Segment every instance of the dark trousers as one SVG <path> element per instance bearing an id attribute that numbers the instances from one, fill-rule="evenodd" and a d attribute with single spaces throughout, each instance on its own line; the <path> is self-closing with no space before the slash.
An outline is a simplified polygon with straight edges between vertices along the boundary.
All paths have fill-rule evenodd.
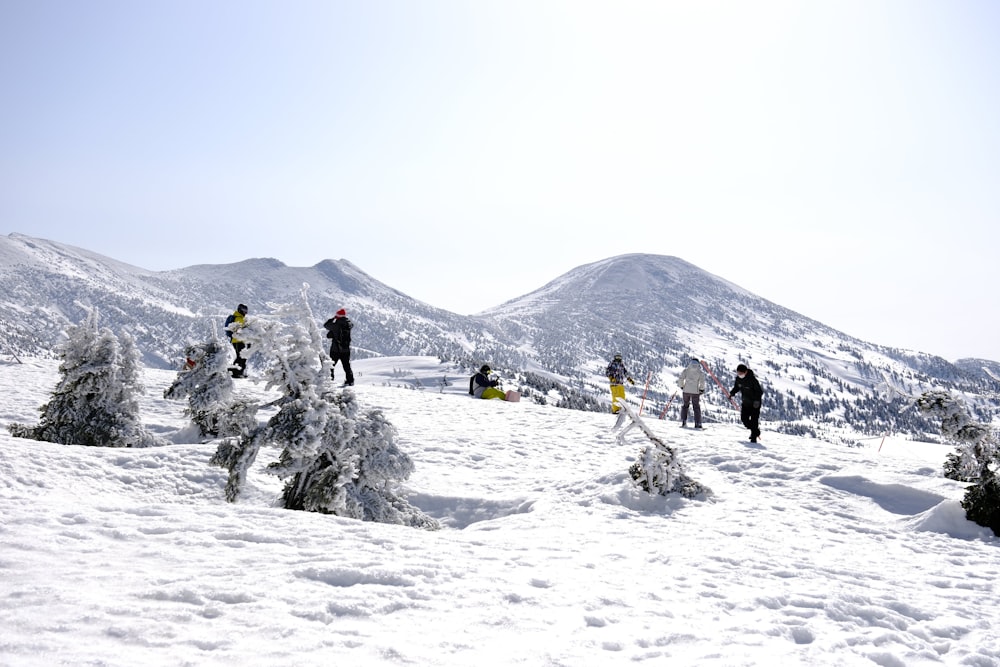
<path id="1" fill-rule="evenodd" d="M 751 405 L 744 403 L 741 408 L 741 420 L 744 426 L 751 431 L 750 435 L 751 439 L 756 440 L 760 435 L 759 424 L 760 406 L 755 408 Z"/>
<path id="2" fill-rule="evenodd" d="M 334 368 L 331 369 L 331 379 L 335 379 L 335 365 L 340 362 L 345 374 L 345 384 L 354 385 L 354 377 L 350 362 L 350 347 L 341 347 L 335 344 L 331 346 L 330 355 L 334 362 Z"/>
<path id="3" fill-rule="evenodd" d="M 695 426 L 700 427 L 702 422 L 700 403 L 700 394 L 683 392 L 683 404 L 680 415 L 681 424 L 686 424 L 689 411 L 689 406 L 693 405 L 693 410 Z"/>
<path id="4" fill-rule="evenodd" d="M 240 375 L 245 375 L 246 369 L 246 360 L 241 355 L 242 350 L 246 348 L 246 344 L 241 341 L 232 343 L 234 349 L 236 353 L 236 358 L 234 364 L 236 366 L 240 369 Z"/>

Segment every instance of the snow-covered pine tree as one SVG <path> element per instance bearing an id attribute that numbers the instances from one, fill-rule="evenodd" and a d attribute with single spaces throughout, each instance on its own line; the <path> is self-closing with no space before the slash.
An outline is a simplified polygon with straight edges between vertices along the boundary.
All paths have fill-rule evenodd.
<path id="1" fill-rule="evenodd" d="M 137 349 L 131 336 L 123 334 L 120 341 L 109 328 L 98 328 L 99 313 L 96 308 L 89 311 L 83 323 L 67 328 L 67 339 L 58 350 L 62 361 L 59 368 L 61 378 L 47 403 L 40 408 L 41 418 L 38 425 L 11 424 L 8 428 L 13 435 L 49 442 L 90 446 L 129 447 L 143 447 L 165 445 L 165 441 L 147 432 L 142 425 L 139 416 L 138 396 L 142 393 Z"/>
<path id="2" fill-rule="evenodd" d="M 615 428 L 621 427 L 627 417 L 632 422 L 617 434 L 617 440 L 623 444 L 625 434 L 636 426 L 644 433 L 651 443 L 643 447 L 636 462 L 627 470 L 638 486 L 648 493 L 666 496 L 672 493 L 677 493 L 687 498 L 696 498 L 711 495 L 712 490 L 691 478 L 684 469 L 675 450 L 652 432 L 639 416 L 627 404 L 621 404 L 622 410 Z"/>
<path id="3" fill-rule="evenodd" d="M 278 459 L 265 469 L 286 481 L 283 496 L 285 508 L 334 514 L 340 516 L 436 529 L 439 524 L 395 494 L 395 484 L 406 479 L 414 468 L 411 460 L 394 445 L 395 428 L 375 409 L 362 415 L 352 390 L 339 393 L 329 390 L 331 363 L 307 301 L 305 285 L 299 305 L 276 308 L 276 316 L 295 320 L 286 324 L 277 319 L 258 317 L 240 332 L 266 360 L 264 372 L 268 388 L 277 388 L 283 395 L 276 403 L 280 409 L 266 424 L 236 440 L 230 440 L 220 446 L 212 462 L 230 468 L 227 498 L 235 500 L 262 445 L 273 442 L 283 447 Z"/>
<path id="4" fill-rule="evenodd" d="M 284 491 L 285 508 L 328 513 L 369 521 L 398 524 L 435 530 L 440 527 L 438 522 L 410 504 L 396 493 L 398 483 L 408 478 L 414 468 L 412 460 L 395 445 L 396 429 L 379 410 L 370 410 L 362 415 L 354 393 L 350 391 L 326 396 L 327 404 L 331 406 L 316 451 L 301 455 L 301 449 L 294 445 L 285 447 L 279 460 L 268 467 L 268 471 L 283 477 L 290 477 Z"/>
<path id="5" fill-rule="evenodd" d="M 920 411 L 942 419 L 941 431 L 945 438 L 956 445 L 956 453 L 946 461 L 945 473 L 955 479 L 965 479 L 973 482 L 966 491 L 962 504 L 968 519 L 982 526 L 990 528 L 996 536 L 1000 536 L 1000 448 L 1000 444 L 989 425 L 976 422 L 970 415 L 962 399 L 945 390 L 932 390 L 924 393 L 915 401 Z"/>
<path id="6" fill-rule="evenodd" d="M 164 392 L 164 398 L 180 400 L 187 398 L 189 405 L 184 411 L 198 427 L 202 436 L 208 438 L 238 436 L 252 431 L 256 425 L 257 403 L 234 397 L 234 384 L 228 369 L 231 349 L 230 345 L 221 341 L 213 327 L 212 338 L 204 342 L 189 345 L 185 350 L 188 367 L 180 371 L 172 384 Z"/>

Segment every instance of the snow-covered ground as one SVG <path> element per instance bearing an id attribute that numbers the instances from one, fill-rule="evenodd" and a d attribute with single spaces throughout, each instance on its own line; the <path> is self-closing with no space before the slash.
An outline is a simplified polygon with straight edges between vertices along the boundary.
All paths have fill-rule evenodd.
<path id="1" fill-rule="evenodd" d="M 751 446 L 742 427 L 719 423 L 700 433 L 646 414 L 647 426 L 679 450 L 689 475 L 714 490 L 709 501 L 651 497 L 635 488 L 626 470 L 646 441 L 637 428 L 618 441 L 612 416 L 520 403 L 473 400 L 466 395 L 468 379 L 427 358 L 356 361 L 361 404 L 383 408 L 417 469 L 405 486 L 410 501 L 444 524 L 438 533 L 277 508 L 281 482 L 261 471 L 278 450 L 262 450 L 238 504 L 224 501 L 225 470 L 208 465 L 216 445 L 193 442 L 179 403 L 160 398 L 175 374 L 146 369 L 143 424 L 176 445 L 132 450 L 64 446 L 0 436 L 0 665 L 537 665 L 577 667 L 583 665 L 1000 665 L 1000 539 L 965 519 L 959 504 L 964 487 L 940 474 L 947 448 L 892 438 L 854 447 L 769 432 L 765 422 L 763 442 Z M 35 421 L 58 377 L 56 362 L 25 359 L 23 364 L 0 362 L 0 424 Z M 239 381 L 238 391 L 265 396 L 253 381 Z"/>

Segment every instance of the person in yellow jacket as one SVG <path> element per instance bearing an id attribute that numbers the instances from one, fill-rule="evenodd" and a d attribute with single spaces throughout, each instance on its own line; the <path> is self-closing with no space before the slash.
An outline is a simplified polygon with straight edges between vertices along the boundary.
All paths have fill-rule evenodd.
<path id="1" fill-rule="evenodd" d="M 246 360 L 242 358 L 241 354 L 242 350 L 249 346 L 233 334 L 245 325 L 245 317 L 248 312 L 248 307 L 244 304 L 239 304 L 236 310 L 226 319 L 224 328 L 227 336 L 230 340 L 234 348 L 236 354 L 236 358 L 234 363 L 238 370 L 233 370 L 232 374 L 234 378 L 244 377 L 246 372 Z"/>
<path id="2" fill-rule="evenodd" d="M 624 382 L 626 381 L 633 385 L 635 384 L 624 364 L 620 353 L 616 353 L 612 361 L 608 366 L 606 370 L 606 375 L 610 382 L 610 387 L 612 398 L 611 412 L 616 414 L 620 411 L 619 400 L 624 402 L 625 398 L 625 393 Z"/>

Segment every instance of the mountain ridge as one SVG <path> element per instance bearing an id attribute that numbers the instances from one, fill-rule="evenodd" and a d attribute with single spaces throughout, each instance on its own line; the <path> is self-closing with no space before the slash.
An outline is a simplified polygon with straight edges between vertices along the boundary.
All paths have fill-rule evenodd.
<path id="1" fill-rule="evenodd" d="M 863 431 L 896 429 L 925 434 L 935 431 L 912 410 L 878 396 L 909 396 L 922 389 L 942 386 L 962 393 L 976 413 L 987 421 L 997 418 L 996 397 L 1000 392 L 1000 363 L 969 358 L 953 363 L 929 354 L 868 343 L 757 296 L 733 282 L 704 271 L 678 257 L 636 253 L 607 258 L 571 270 L 531 292 L 474 315 L 458 315 L 412 298 L 374 278 L 346 259 L 326 259 L 310 267 L 290 267 L 275 258 L 253 258 L 230 264 L 203 265 L 153 272 L 57 242 L 16 234 L 0 238 L 0 353 L 52 356 L 66 326 L 82 320 L 86 306 L 99 308 L 103 325 L 133 334 L 145 365 L 176 369 L 185 344 L 220 334 L 223 319 L 240 303 L 250 304 L 251 314 L 267 312 L 267 304 L 293 300 L 307 283 L 310 306 L 320 321 L 345 306 L 355 323 L 355 356 L 433 356 L 474 369 L 485 360 L 524 386 L 531 399 L 585 409 L 605 409 L 607 386 L 602 370 L 613 353 L 623 353 L 637 381 L 650 381 L 645 393 L 651 404 L 666 405 L 674 392 L 674 379 L 691 355 L 705 360 L 722 385 L 728 383 L 736 363 L 749 363 L 771 392 L 767 413 L 786 428 L 814 432 L 825 424 L 849 423 Z M 706 397 L 708 409 L 724 409 L 729 403 L 721 392 Z"/>

